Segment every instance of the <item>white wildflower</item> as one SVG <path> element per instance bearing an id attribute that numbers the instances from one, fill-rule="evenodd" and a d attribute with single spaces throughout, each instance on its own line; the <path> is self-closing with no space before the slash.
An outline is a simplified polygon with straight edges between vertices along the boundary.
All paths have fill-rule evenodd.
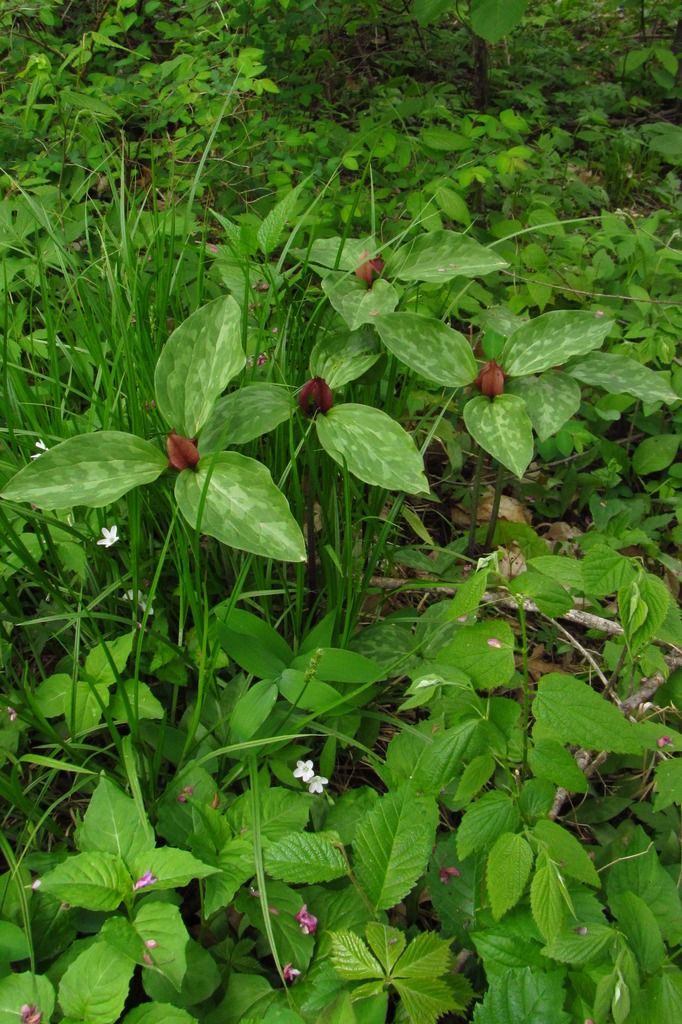
<path id="1" fill-rule="evenodd" d="M 31 460 L 39 459 L 43 452 L 50 450 L 41 438 L 35 444 L 36 448 L 41 449 L 35 454 L 31 455 Z"/>
<path id="2" fill-rule="evenodd" d="M 148 612 L 149 615 L 153 615 L 154 611 L 151 606 L 147 607 L 147 598 L 140 589 L 137 592 L 137 603 L 140 609 L 143 613 Z M 132 601 L 136 598 L 132 589 L 127 591 L 124 596 L 127 601 Z"/>
<path id="3" fill-rule="evenodd" d="M 329 780 L 327 778 L 315 775 L 309 781 L 308 789 L 311 794 L 323 794 L 324 786 L 327 785 Z"/>
<path id="4" fill-rule="evenodd" d="M 300 760 L 297 762 L 297 766 L 293 773 L 294 778 L 300 778 L 304 783 L 308 783 L 313 778 L 315 774 L 313 760 L 304 761 Z"/>
<path id="5" fill-rule="evenodd" d="M 109 548 L 119 541 L 117 526 L 113 525 L 108 529 L 105 527 L 101 528 L 102 538 L 97 541 L 97 544 Z"/>

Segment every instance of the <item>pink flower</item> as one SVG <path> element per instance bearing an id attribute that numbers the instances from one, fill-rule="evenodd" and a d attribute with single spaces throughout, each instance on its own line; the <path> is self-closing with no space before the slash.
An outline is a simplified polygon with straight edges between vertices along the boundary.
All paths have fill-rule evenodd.
<path id="1" fill-rule="evenodd" d="M 150 938 L 151 939 L 145 940 L 144 944 L 147 949 L 154 949 L 159 945 L 156 939 Z"/>
<path id="2" fill-rule="evenodd" d="M 291 963 L 287 963 L 283 968 L 282 974 L 285 982 L 288 983 L 292 983 L 301 973 L 298 969 L 294 968 Z"/>
<path id="3" fill-rule="evenodd" d="M 192 796 L 194 791 L 194 787 L 190 785 L 185 785 L 176 797 L 176 802 L 183 804 L 187 802 L 188 798 Z"/>
<path id="4" fill-rule="evenodd" d="M 670 736 L 664 735 L 657 740 L 657 745 L 660 750 L 672 744 L 672 740 Z"/>
<path id="5" fill-rule="evenodd" d="M 304 904 L 300 911 L 295 916 L 295 920 L 298 922 L 302 932 L 307 935 L 311 935 L 315 933 L 318 923 L 318 919 L 313 915 L 308 912 L 306 903 Z"/>
<path id="6" fill-rule="evenodd" d="M 20 1013 L 21 1024 L 41 1024 L 42 1018 L 42 1013 L 35 1004 L 25 1004 L 21 1006 Z"/>
<path id="7" fill-rule="evenodd" d="M 158 878 L 150 871 L 146 871 L 138 880 L 134 882 L 133 887 L 134 892 L 146 887 L 157 882 Z"/>
<path id="8" fill-rule="evenodd" d="M 497 649 L 501 649 L 503 645 L 499 639 L 495 638 L 489 638 L 487 641 L 488 646 Z"/>
<path id="9" fill-rule="evenodd" d="M 439 879 L 442 884 L 447 885 L 451 877 L 460 877 L 461 872 L 454 866 L 445 866 L 439 870 Z"/>

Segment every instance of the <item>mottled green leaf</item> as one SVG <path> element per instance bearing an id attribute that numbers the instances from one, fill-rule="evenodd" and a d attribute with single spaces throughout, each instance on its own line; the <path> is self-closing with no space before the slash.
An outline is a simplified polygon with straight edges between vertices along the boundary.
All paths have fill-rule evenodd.
<path id="1" fill-rule="evenodd" d="M 353 271 L 369 258 L 374 258 L 378 252 L 375 240 L 371 237 L 360 239 L 345 239 L 335 236 L 327 239 L 316 239 L 312 244 L 307 254 L 308 262 L 332 269 L 337 269 L 343 271 Z"/>
<path id="2" fill-rule="evenodd" d="M 376 329 L 383 343 L 396 358 L 423 377 L 438 384 L 453 388 L 469 384 L 476 378 L 477 368 L 470 344 L 462 334 L 434 318 L 407 312 L 400 312 L 379 316 L 375 322 Z"/>
<path id="3" fill-rule="evenodd" d="M 509 394 L 503 394 L 491 400 L 484 396 L 478 396 L 470 400 L 464 408 L 464 419 L 467 430 L 478 444 L 498 461 L 521 478 L 532 458 L 534 449 L 531 422 L 527 414 L 524 401 L 516 396 Z"/>
<path id="4" fill-rule="evenodd" d="M 600 387 L 612 394 L 628 394 L 650 403 L 679 401 L 680 397 L 671 387 L 668 373 L 657 372 L 624 355 L 598 352 L 593 352 L 585 358 L 567 368 L 568 373 L 581 382 L 596 387 Z"/>
<path id="5" fill-rule="evenodd" d="M 546 313 L 527 322 L 513 332 L 507 340 L 499 360 L 505 371 L 510 377 L 525 376 L 564 364 L 570 358 L 590 351 L 600 346 L 613 325 L 613 321 L 597 318 L 592 313 L 576 310 L 560 310 Z"/>
<path id="6" fill-rule="evenodd" d="M 326 415 L 318 415 L 315 421 L 320 442 L 327 453 L 342 466 L 347 465 L 348 470 L 364 482 L 392 490 L 403 490 L 409 493 L 421 493 L 429 490 L 423 468 L 423 461 L 411 438 L 396 421 L 380 410 L 351 403 L 333 407 Z"/>
<path id="7" fill-rule="evenodd" d="M 343 331 L 325 334 L 316 343 L 311 353 L 310 362 L 310 375 L 323 378 L 332 390 L 339 388 L 359 377 L 372 367 L 381 355 L 381 349 L 374 331 L 371 327 L 365 326 L 353 332 Z"/>
<path id="8" fill-rule="evenodd" d="M 98 508 L 110 504 L 136 486 L 155 481 L 167 466 L 167 458 L 159 448 L 142 439 L 129 434 L 115 431 L 101 431 L 71 438 L 46 451 L 11 478 L 0 496 L 9 500 L 30 502 L 42 508 L 53 509 L 82 505 Z"/>
<path id="9" fill-rule="evenodd" d="M 579 409 L 581 400 L 581 392 L 578 383 L 565 373 L 555 372 L 547 372 L 539 376 L 522 377 L 510 380 L 506 386 L 505 393 L 519 396 L 525 401 L 526 409 L 538 438 L 543 441 L 556 433 Z"/>
<path id="10" fill-rule="evenodd" d="M 163 349 L 155 368 L 155 389 L 158 408 L 170 427 L 186 437 L 194 437 L 209 417 L 216 398 L 245 363 L 245 356 L 241 346 L 241 311 L 235 299 L 228 295 L 214 300 L 197 310 L 173 331 Z"/>
<path id="11" fill-rule="evenodd" d="M 244 444 L 273 430 L 290 417 L 294 407 L 292 396 L 286 388 L 267 383 L 256 383 L 241 388 L 217 400 L 200 434 L 198 446 L 201 455 L 222 450 L 227 447 Z"/>
<path id="12" fill-rule="evenodd" d="M 440 230 L 421 235 L 400 247 L 388 260 L 385 272 L 388 277 L 395 276 L 401 280 L 431 282 L 435 283 L 448 281 L 455 277 L 474 277 L 486 275 L 507 266 L 507 261 L 492 250 L 481 245 L 469 236 L 452 231 Z"/>
<path id="13" fill-rule="evenodd" d="M 305 548 L 302 533 L 292 516 L 286 499 L 274 484 L 268 470 L 261 463 L 234 452 L 223 452 L 201 460 L 197 471 L 186 470 L 179 474 L 176 482 L 175 493 L 180 510 L 192 527 L 196 527 L 200 508 L 203 500 L 203 513 L 199 529 L 227 545 L 267 557 L 289 561 L 301 561 L 305 559 Z"/>
<path id="14" fill-rule="evenodd" d="M 328 274 L 322 282 L 322 286 L 333 307 L 341 316 L 352 332 L 363 325 L 373 323 L 380 315 L 393 311 L 398 304 L 399 296 L 396 290 L 387 281 L 380 279 L 375 281 L 370 290 L 366 283 L 355 276 L 344 274 Z"/>

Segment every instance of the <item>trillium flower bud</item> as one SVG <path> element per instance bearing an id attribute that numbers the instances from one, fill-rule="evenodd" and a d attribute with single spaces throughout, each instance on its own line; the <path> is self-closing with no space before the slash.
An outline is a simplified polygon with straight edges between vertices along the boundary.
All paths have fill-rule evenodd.
<path id="1" fill-rule="evenodd" d="M 368 257 L 369 253 L 366 251 L 360 256 L 364 261 L 356 268 L 355 273 L 358 278 L 366 282 L 368 289 L 372 287 L 374 279 L 380 276 L 384 267 L 384 260 L 378 257 L 371 259 L 363 257 Z"/>
<path id="2" fill-rule="evenodd" d="M 477 378 L 476 383 L 483 395 L 492 398 L 502 394 L 504 390 L 505 373 L 495 360 L 490 360 L 482 368 Z"/>
<path id="3" fill-rule="evenodd" d="M 297 399 L 300 408 L 307 416 L 312 416 L 319 412 L 325 415 L 333 405 L 333 394 L 325 380 L 320 377 L 315 377 L 304 384 L 298 394 Z"/>
<path id="4" fill-rule="evenodd" d="M 194 469 L 199 461 L 199 455 L 195 440 L 192 440 L 178 434 L 173 429 L 167 437 L 166 446 L 169 459 L 169 466 L 179 471 L 187 469 Z"/>

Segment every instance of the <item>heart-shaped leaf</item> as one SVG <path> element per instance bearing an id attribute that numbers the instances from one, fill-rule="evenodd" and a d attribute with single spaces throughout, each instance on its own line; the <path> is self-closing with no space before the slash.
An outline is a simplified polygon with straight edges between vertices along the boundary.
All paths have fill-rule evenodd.
<path id="1" fill-rule="evenodd" d="M 524 401 L 515 395 L 503 394 L 491 400 L 483 396 L 476 397 L 469 401 L 464 409 L 464 419 L 467 430 L 482 448 L 520 478 L 531 461 L 533 453 L 533 442 L 531 422 L 527 414 Z"/>
<path id="2" fill-rule="evenodd" d="M 393 311 L 398 304 L 399 296 L 397 292 L 387 281 L 377 279 L 371 289 L 362 281 L 356 277 L 345 274 L 330 274 L 322 281 L 322 286 L 333 307 L 341 316 L 352 332 L 364 324 L 371 323 L 382 314 Z"/>
<path id="3" fill-rule="evenodd" d="M 538 377 L 532 376 L 508 381 L 505 393 L 517 395 L 524 400 L 527 411 L 538 438 L 543 441 L 556 433 L 574 414 L 580 408 L 581 394 L 580 388 L 576 381 L 566 374 L 558 372 L 548 372 Z"/>

